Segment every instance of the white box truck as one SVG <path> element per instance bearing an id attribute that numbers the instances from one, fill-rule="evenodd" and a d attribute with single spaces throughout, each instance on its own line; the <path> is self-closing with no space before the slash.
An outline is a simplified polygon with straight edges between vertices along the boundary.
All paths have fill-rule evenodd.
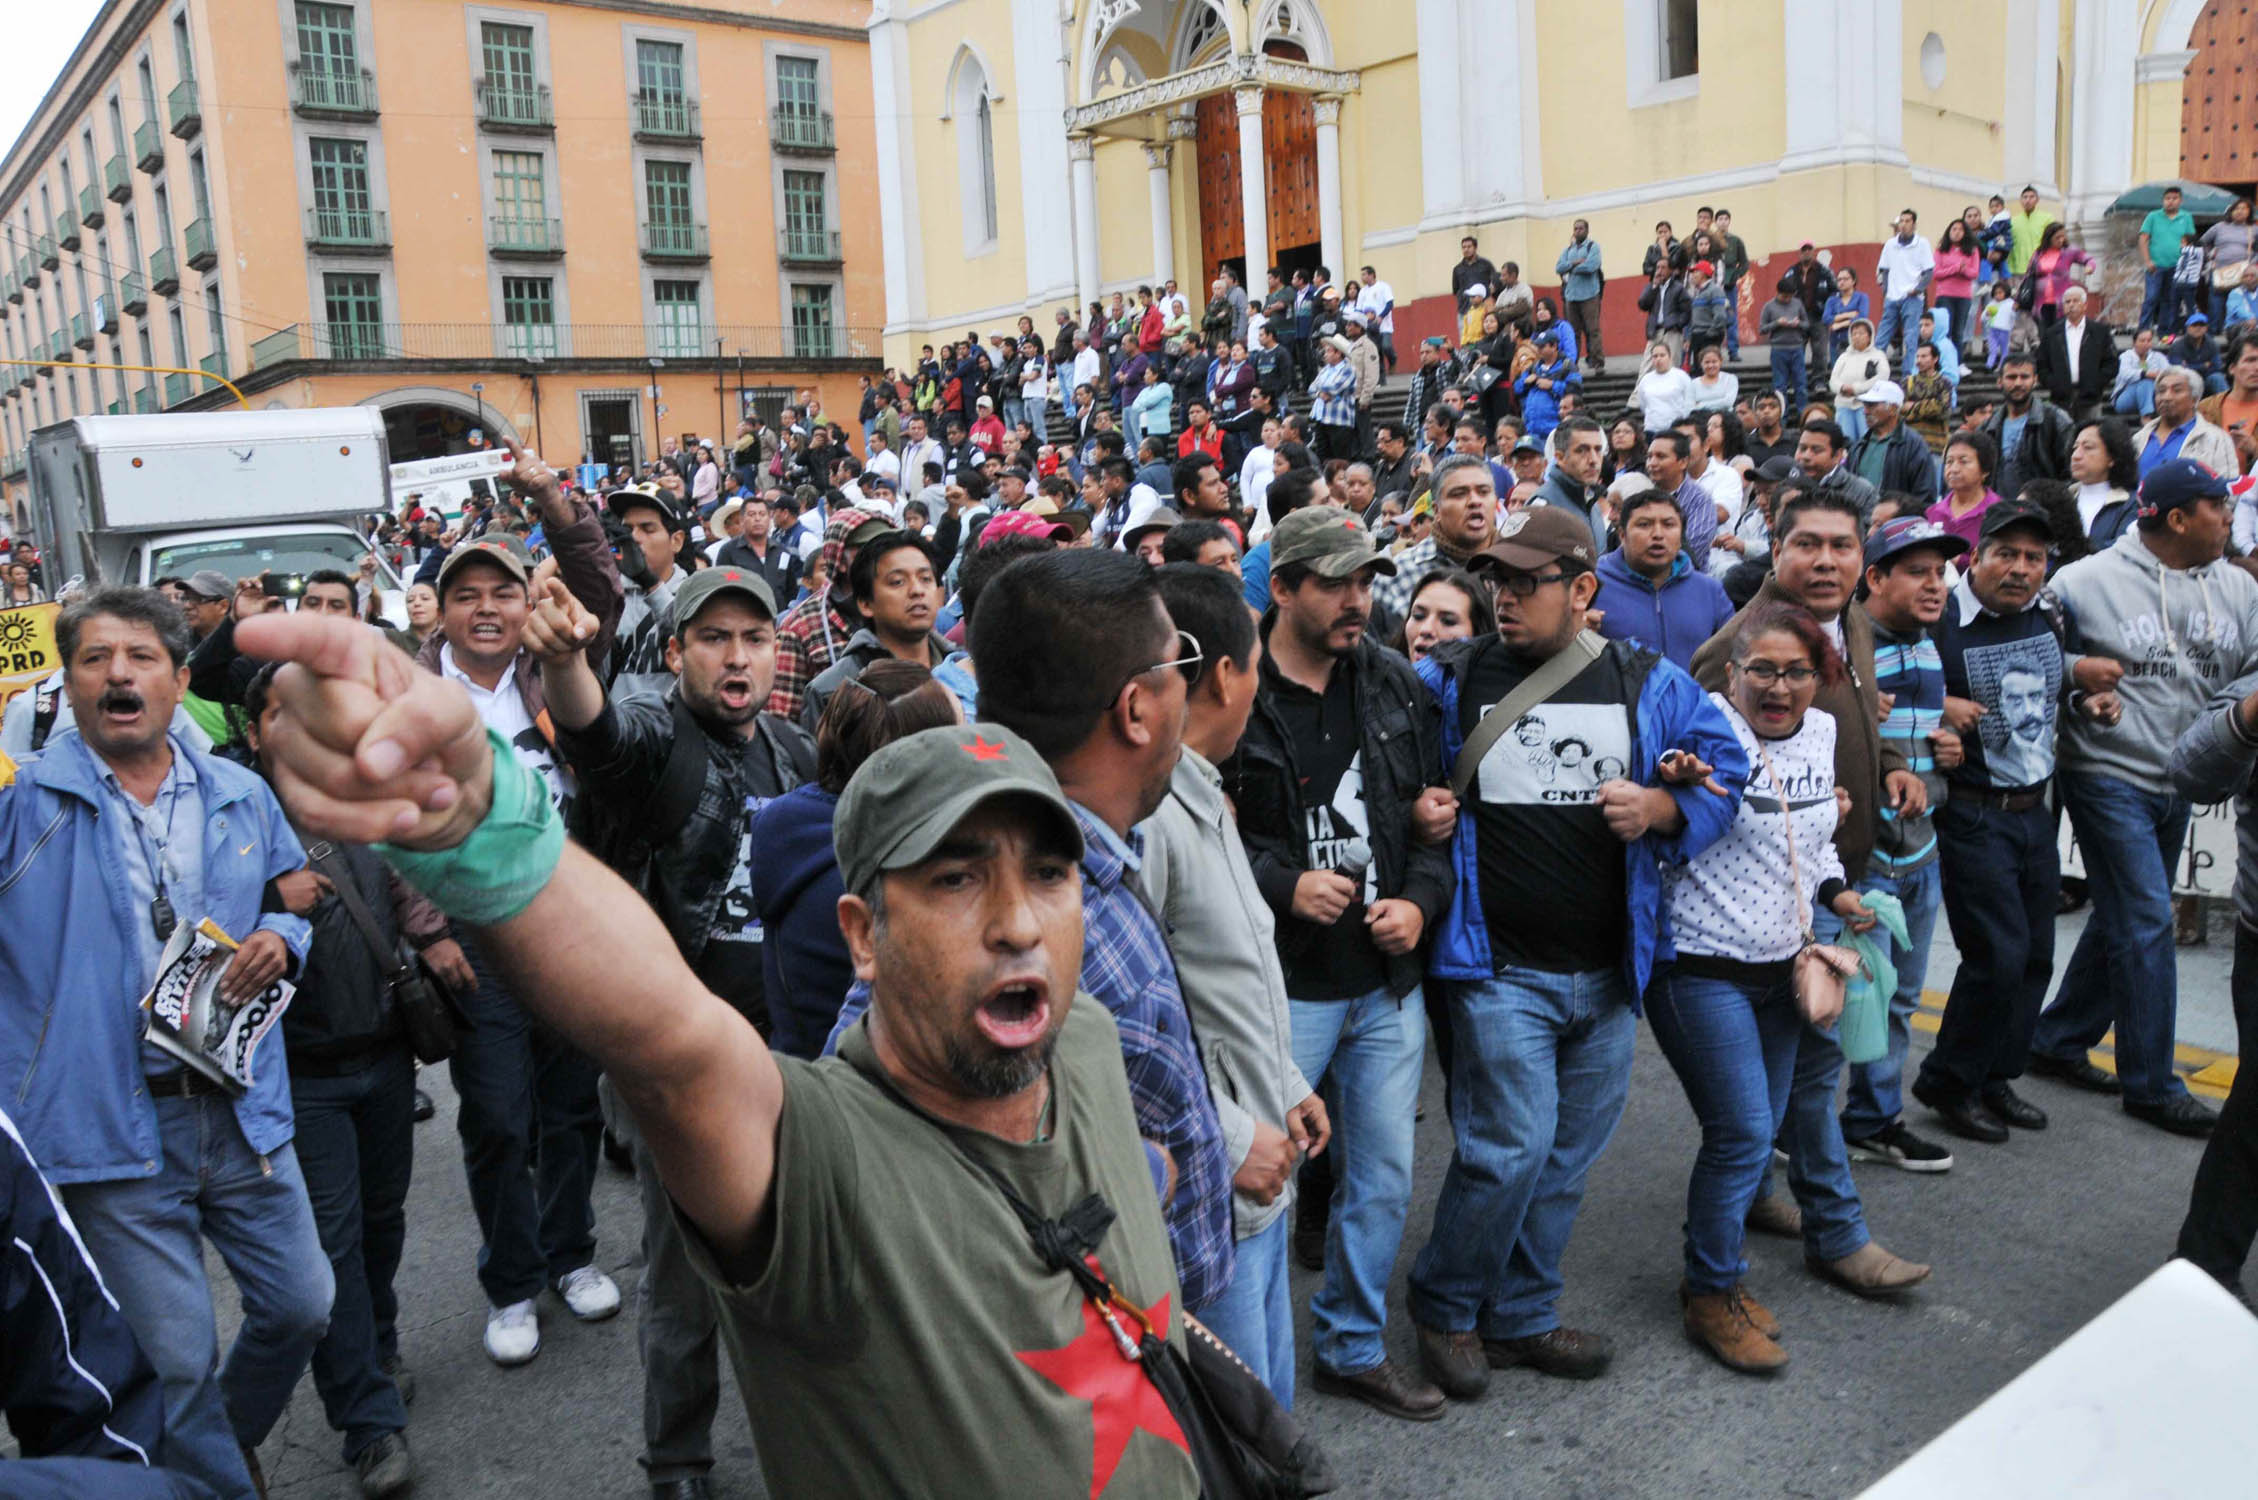
<path id="1" fill-rule="evenodd" d="M 289 577 L 331 568 L 352 575 L 370 549 L 363 536 L 368 516 L 391 511 L 390 471 L 382 414 L 374 407 L 349 407 L 78 417 L 37 430 L 29 441 L 33 537 L 46 553 L 48 578 L 56 585 L 76 575 L 91 584 L 147 584 L 212 568 L 238 579 L 266 573 Z M 377 585 L 386 618 L 405 624 L 404 585 L 380 556 Z"/>

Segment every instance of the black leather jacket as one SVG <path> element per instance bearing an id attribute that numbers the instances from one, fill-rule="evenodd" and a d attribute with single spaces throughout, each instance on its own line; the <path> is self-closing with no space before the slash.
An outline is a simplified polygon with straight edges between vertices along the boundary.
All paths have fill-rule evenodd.
<path id="1" fill-rule="evenodd" d="M 1374 643 L 1368 635 L 1334 670 L 1350 673 L 1362 735 L 1363 788 L 1380 897 L 1409 899 L 1420 908 L 1430 935 L 1449 907 L 1456 881 L 1448 845 L 1421 845 L 1411 838 L 1411 806 L 1429 784 L 1440 784 L 1440 717 L 1436 702 L 1403 657 Z M 1280 955 L 1291 965 L 1318 929 L 1292 914 L 1293 887 L 1308 867 L 1298 754 L 1276 710 L 1276 673 L 1266 648 L 1260 669 L 1262 683 L 1247 729 L 1234 755 L 1221 768 L 1258 886 L 1275 912 Z M 1424 971 L 1426 942 L 1411 952 L 1387 958 L 1388 987 L 1398 998 L 1418 984 Z M 1275 612 L 1262 625 L 1266 644 Z"/>
<path id="2" fill-rule="evenodd" d="M 743 745 L 731 731 L 700 728 L 708 740 L 704 778 L 694 810 L 679 832 L 638 849 L 642 890 L 668 928 L 685 960 L 695 965 L 702 955 L 748 830 L 746 780 L 739 755 Z M 558 729 L 557 746 L 581 780 L 580 806 L 601 806 L 633 828 L 636 810 L 649 804 L 661 786 L 678 730 L 673 691 L 664 700 L 642 695 L 606 701 L 603 712 L 583 730 Z M 768 755 L 780 794 L 813 776 L 813 746 L 801 730 L 782 718 L 763 713 L 756 722 L 757 745 Z"/>

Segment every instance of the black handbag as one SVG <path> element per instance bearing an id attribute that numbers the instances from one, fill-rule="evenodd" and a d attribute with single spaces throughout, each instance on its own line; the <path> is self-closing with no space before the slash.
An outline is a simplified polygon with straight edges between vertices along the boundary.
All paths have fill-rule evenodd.
<path id="1" fill-rule="evenodd" d="M 310 864 L 330 880 L 335 893 L 380 964 L 388 969 L 386 979 L 400 1014 L 409 1044 L 420 1063 L 444 1062 L 454 1054 L 470 1024 L 446 983 L 433 973 L 418 954 L 402 960 L 396 948 L 385 940 L 382 929 L 343 864 L 333 859 L 334 849 L 326 842 L 317 842 L 307 850 Z"/>
<path id="2" fill-rule="evenodd" d="M 1201 1484 L 1202 1500 L 1298 1500 L 1332 1492 L 1339 1483 L 1317 1443 L 1247 1365 L 1189 1313 L 1184 1313 L 1185 1349 L 1179 1352 L 1111 1282 L 1094 1254 L 1117 1215 L 1100 1193 L 1088 1194 L 1060 1220 L 1047 1219 L 1025 1202 L 995 1168 L 966 1152 L 942 1130 L 950 1148 L 998 1191 L 1025 1229 L 1039 1258 L 1051 1269 L 1070 1276 L 1112 1331 L 1124 1357 L 1136 1361 L 1178 1422 Z M 907 1112 L 925 1119 L 881 1073 L 857 1063 L 857 1071 Z"/>

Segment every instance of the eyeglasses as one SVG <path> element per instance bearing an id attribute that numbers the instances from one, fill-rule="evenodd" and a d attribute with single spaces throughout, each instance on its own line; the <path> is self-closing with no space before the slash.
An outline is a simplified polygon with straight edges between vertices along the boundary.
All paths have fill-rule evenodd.
<path id="1" fill-rule="evenodd" d="M 1121 692 L 1139 677 L 1167 668 L 1173 667 L 1183 674 L 1188 689 L 1197 684 L 1203 672 L 1204 654 L 1199 641 L 1188 632 L 1180 629 L 1175 632 L 1180 654 L 1173 658 L 1156 662 L 1133 671 L 1126 676 L 1105 701 L 1110 704 L 1120 696 Z"/>
<path id="2" fill-rule="evenodd" d="M 1751 681 L 1761 687 L 1770 687 L 1784 679 L 1793 687 L 1801 687 L 1812 683 L 1818 676 L 1817 668 L 1807 665 L 1797 665 L 1782 667 L 1766 662 L 1732 664 Z"/>
<path id="3" fill-rule="evenodd" d="M 1562 570 L 1546 574 L 1504 573 L 1496 576 L 1499 592 L 1508 593 L 1517 599 L 1526 599 L 1532 596 L 1540 587 L 1554 583 L 1566 581 L 1575 575 Z"/>

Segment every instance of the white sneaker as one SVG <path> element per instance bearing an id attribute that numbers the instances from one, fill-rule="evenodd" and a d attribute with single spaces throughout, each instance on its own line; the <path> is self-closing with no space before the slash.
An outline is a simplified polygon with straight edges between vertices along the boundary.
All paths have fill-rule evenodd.
<path id="1" fill-rule="evenodd" d="M 617 1314 L 621 1304 L 620 1293 L 615 1281 L 591 1263 L 567 1273 L 554 1283 L 555 1289 L 575 1317 L 585 1322 L 601 1321 Z"/>
<path id="2" fill-rule="evenodd" d="M 540 1346 L 540 1335 L 535 1302 L 530 1299 L 490 1309 L 485 1335 L 485 1348 L 491 1359 L 500 1366 L 509 1367 L 525 1364 L 535 1358 Z"/>

